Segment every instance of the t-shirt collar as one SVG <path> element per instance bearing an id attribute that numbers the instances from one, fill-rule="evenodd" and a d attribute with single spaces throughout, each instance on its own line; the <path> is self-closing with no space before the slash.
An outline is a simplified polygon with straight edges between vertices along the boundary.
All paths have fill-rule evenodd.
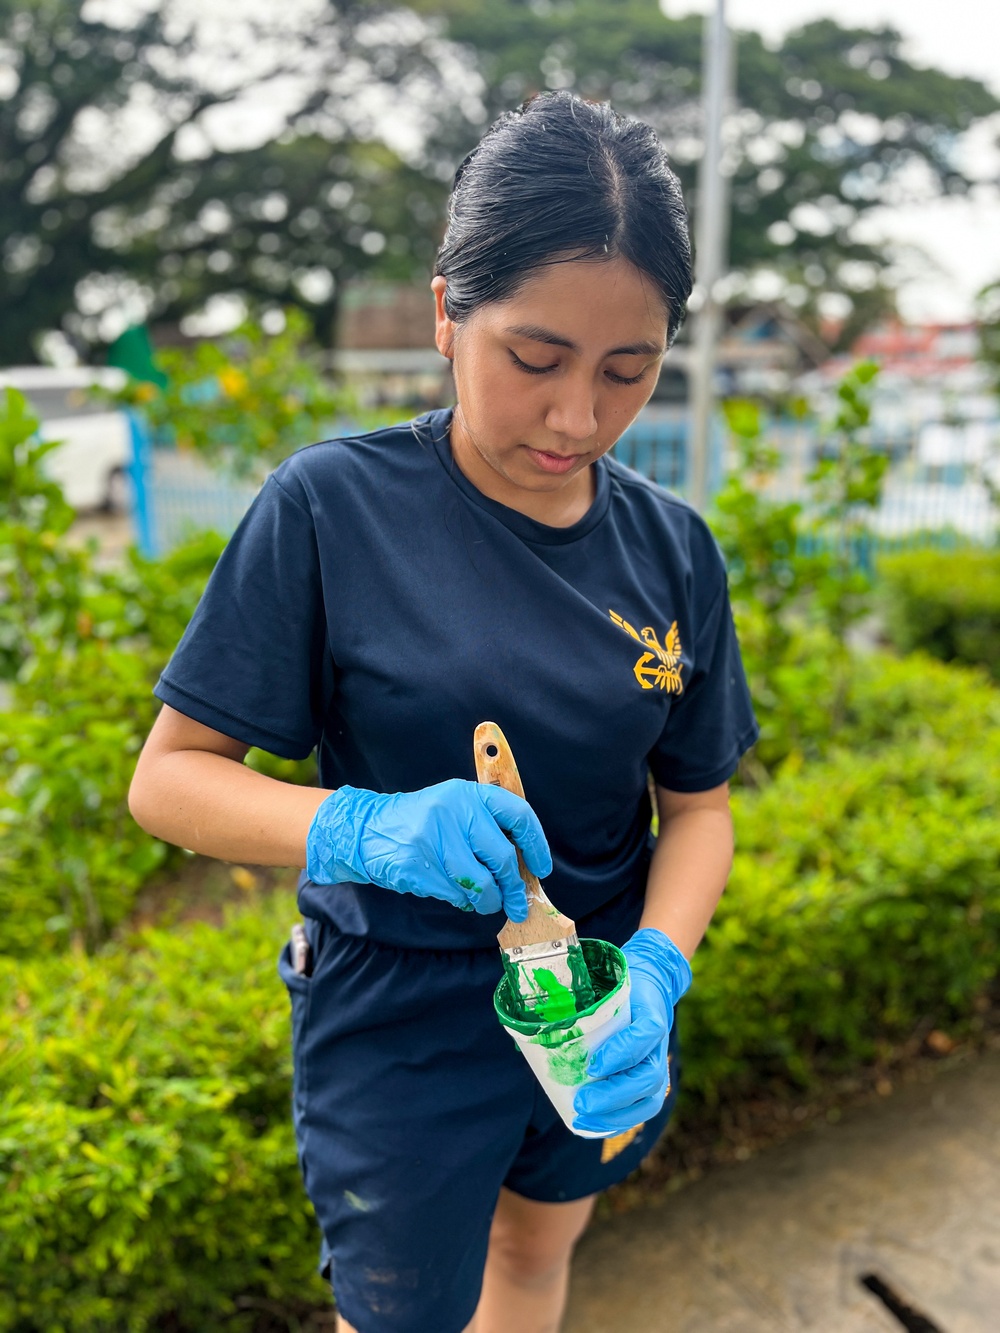
<path id="1" fill-rule="evenodd" d="M 417 419 L 417 425 L 426 425 L 429 429 L 438 458 L 453 483 L 474 503 L 497 519 L 524 541 L 549 545 L 567 544 L 585 536 L 601 521 L 608 509 L 611 488 L 606 461 L 603 456 L 593 464 L 596 483 L 596 495 L 587 512 L 574 524 L 564 527 L 552 526 L 532 518 L 485 495 L 467 478 L 453 457 L 449 435 L 454 408 L 432 411 Z"/>

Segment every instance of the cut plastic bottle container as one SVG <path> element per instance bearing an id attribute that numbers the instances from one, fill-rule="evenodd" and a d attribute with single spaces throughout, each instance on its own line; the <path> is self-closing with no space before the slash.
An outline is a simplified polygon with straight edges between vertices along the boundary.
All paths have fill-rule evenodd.
<path id="1" fill-rule="evenodd" d="M 591 1006 L 568 1018 L 555 1022 L 523 1017 L 507 976 L 502 979 L 494 993 L 494 1004 L 498 1017 L 521 1051 L 565 1124 L 578 1136 L 588 1138 L 607 1137 L 620 1131 L 611 1131 L 606 1135 L 574 1129 L 574 1098 L 579 1088 L 592 1081 L 586 1073 L 591 1052 L 630 1022 L 630 984 L 627 961 L 619 948 L 605 941 L 582 939 L 580 943 L 598 997 Z"/>

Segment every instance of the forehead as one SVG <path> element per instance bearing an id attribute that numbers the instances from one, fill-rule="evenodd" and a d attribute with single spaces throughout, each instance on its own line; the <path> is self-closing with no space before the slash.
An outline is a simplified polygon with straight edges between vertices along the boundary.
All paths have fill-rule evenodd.
<path id="1" fill-rule="evenodd" d="M 607 260 L 568 260 L 548 264 L 530 273 L 512 295 L 480 309 L 491 325 L 541 325 L 581 345 L 594 340 L 606 344 L 652 341 L 665 348 L 668 319 L 663 298 L 650 278 L 620 256 Z"/>

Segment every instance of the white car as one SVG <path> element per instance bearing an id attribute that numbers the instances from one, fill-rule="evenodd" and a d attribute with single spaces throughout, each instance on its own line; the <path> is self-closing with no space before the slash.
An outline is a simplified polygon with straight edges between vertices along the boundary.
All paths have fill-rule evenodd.
<path id="1" fill-rule="evenodd" d="M 108 512 L 126 512 L 130 502 L 128 471 L 133 457 L 129 422 L 125 412 L 113 410 L 91 398 L 88 390 L 95 384 L 113 390 L 125 383 L 124 372 L 112 368 L 23 366 L 0 368 L 0 390 L 8 386 L 23 393 L 40 422 L 41 439 L 62 441 L 60 447 L 45 455 L 42 465 L 47 474 L 62 487 L 67 502 L 79 511 L 103 509 Z"/>

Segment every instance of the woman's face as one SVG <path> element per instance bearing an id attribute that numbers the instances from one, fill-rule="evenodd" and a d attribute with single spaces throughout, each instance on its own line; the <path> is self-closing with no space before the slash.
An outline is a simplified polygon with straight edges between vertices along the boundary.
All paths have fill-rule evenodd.
<path id="1" fill-rule="evenodd" d="M 451 447 L 461 469 L 485 495 L 557 527 L 573 522 L 584 513 L 594 495 L 590 465 L 617 441 L 651 396 L 666 345 L 667 313 L 653 283 L 625 260 L 616 258 L 603 261 L 572 260 L 548 265 L 534 272 L 517 292 L 503 301 L 482 306 L 458 326 L 448 319 L 443 306 L 446 279 L 437 276 L 432 283 L 437 302 L 437 347 L 453 360 L 458 402 L 451 431 Z"/>

